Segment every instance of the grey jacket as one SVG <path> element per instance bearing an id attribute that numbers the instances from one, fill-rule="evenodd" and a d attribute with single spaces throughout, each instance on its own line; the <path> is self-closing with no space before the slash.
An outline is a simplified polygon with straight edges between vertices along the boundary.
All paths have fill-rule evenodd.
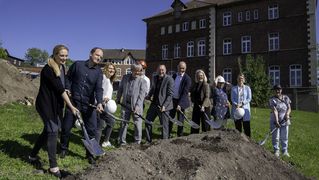
<path id="1" fill-rule="evenodd" d="M 174 81 L 172 77 L 167 75 L 165 75 L 162 82 L 159 93 L 159 102 L 161 107 L 163 106 L 165 107 L 165 111 L 169 111 L 169 110 L 173 109 L 173 103 L 172 98 L 173 100 Z M 148 96 L 151 97 L 154 95 L 155 90 L 157 81 L 159 76 L 158 75 L 154 75 L 152 80 L 151 89 Z M 153 98 L 154 100 L 154 97 Z"/>
<path id="2" fill-rule="evenodd" d="M 126 74 L 128 75 L 124 75 L 118 89 L 116 102 L 120 102 L 125 105 L 131 107 L 131 111 L 132 110 L 136 109 L 137 106 L 139 110 L 138 114 L 143 114 L 143 104 L 145 97 L 147 93 L 147 87 L 146 82 L 143 78 L 139 77 L 136 77 L 136 79 L 133 85 L 131 100 L 130 99 L 131 104 L 127 104 L 127 94 L 129 91 L 130 85 L 129 81 L 132 76 L 131 74 Z M 122 101 L 120 101 L 121 99 L 122 97 Z"/>

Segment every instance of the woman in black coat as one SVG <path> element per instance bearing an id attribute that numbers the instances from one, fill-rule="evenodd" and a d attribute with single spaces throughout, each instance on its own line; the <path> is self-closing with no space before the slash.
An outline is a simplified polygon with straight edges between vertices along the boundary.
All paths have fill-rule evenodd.
<path id="1" fill-rule="evenodd" d="M 66 105 L 70 108 L 74 115 L 79 111 L 71 103 L 65 90 L 65 72 L 64 65 L 68 57 L 68 48 L 63 45 L 56 45 L 53 50 L 53 55 L 49 58 L 47 66 L 46 64 L 41 72 L 40 86 L 38 94 L 36 100 L 36 108 L 44 124 L 44 127 L 42 132 L 38 138 L 30 155 L 29 159 L 32 164 L 34 163 L 39 164 L 39 159 L 37 155 L 42 146 L 47 145 L 50 166 L 49 173 L 53 174 L 54 176 L 61 177 L 60 171 L 57 165 L 56 155 L 58 131 L 63 114 L 64 102 L 66 102 Z"/>

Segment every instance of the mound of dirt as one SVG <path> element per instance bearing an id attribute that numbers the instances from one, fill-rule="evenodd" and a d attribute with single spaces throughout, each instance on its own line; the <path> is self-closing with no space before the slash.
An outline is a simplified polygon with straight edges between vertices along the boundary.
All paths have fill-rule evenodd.
<path id="1" fill-rule="evenodd" d="M 1 105 L 23 99 L 26 97 L 30 97 L 34 98 L 36 95 L 38 91 L 38 87 L 37 87 L 32 83 L 30 79 L 26 79 L 28 78 L 22 76 L 19 71 L 16 67 L 8 63 L 6 60 L 0 59 L 0 105 Z"/>
<path id="2" fill-rule="evenodd" d="M 235 130 L 225 130 L 223 131 L 213 131 L 206 133 L 165 140 L 160 140 L 150 145 L 131 145 L 109 152 L 103 157 L 98 160 L 98 165 L 87 170 L 84 173 L 67 177 L 67 179 L 163 179 L 167 180 L 172 179 L 195 179 L 199 180 L 220 179 L 267 179 L 271 180 L 276 179 L 285 179 L 289 180 L 298 179 L 308 179 L 295 171 L 290 165 L 279 159 L 263 148 Z"/>

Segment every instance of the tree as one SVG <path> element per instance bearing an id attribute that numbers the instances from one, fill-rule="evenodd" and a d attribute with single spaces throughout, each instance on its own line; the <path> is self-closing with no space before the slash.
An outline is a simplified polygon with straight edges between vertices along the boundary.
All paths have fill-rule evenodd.
<path id="1" fill-rule="evenodd" d="M 253 97 L 252 98 L 252 105 L 260 107 L 266 107 L 268 104 L 268 100 L 271 94 L 270 89 L 269 78 L 267 74 L 266 73 L 266 66 L 264 62 L 263 57 L 258 55 L 255 59 L 252 55 L 247 55 L 246 58 L 246 62 L 244 66 L 242 66 L 242 68 L 244 75 L 245 75 L 247 84 L 249 84 L 251 88 Z"/>
<path id="2" fill-rule="evenodd" d="M 45 63 L 47 60 L 49 56 L 48 52 L 46 50 L 42 50 L 38 48 L 29 48 L 26 53 L 25 56 L 25 57 L 27 60 L 31 65 L 35 65 L 37 63 Z"/>
<path id="3" fill-rule="evenodd" d="M 66 63 L 65 64 L 66 67 L 68 68 L 72 65 L 74 61 L 70 59 L 67 59 Z"/>
<path id="4" fill-rule="evenodd" d="M 2 42 L 0 40 L 0 58 L 5 59 L 7 58 L 7 54 L 5 50 L 2 46 Z"/>

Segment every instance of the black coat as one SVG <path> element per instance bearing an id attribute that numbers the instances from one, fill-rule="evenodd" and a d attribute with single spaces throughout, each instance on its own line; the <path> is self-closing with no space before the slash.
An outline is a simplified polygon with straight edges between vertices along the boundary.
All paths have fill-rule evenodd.
<path id="1" fill-rule="evenodd" d="M 62 118 L 63 113 L 64 101 L 62 97 L 62 95 L 65 90 L 62 84 L 60 77 L 57 77 L 54 72 L 52 68 L 47 65 L 45 65 L 41 72 L 40 86 L 38 94 L 36 100 L 36 108 L 38 112 L 46 125 L 49 120 L 51 123 L 58 124 L 58 118 Z M 63 73 L 65 71 L 63 66 Z"/>

